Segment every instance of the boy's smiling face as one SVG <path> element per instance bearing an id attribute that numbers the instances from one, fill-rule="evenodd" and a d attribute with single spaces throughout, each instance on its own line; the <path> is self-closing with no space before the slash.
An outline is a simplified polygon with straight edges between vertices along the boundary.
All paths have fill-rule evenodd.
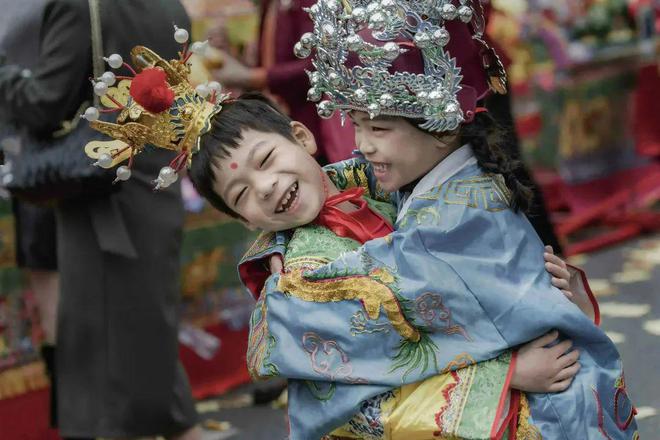
<path id="1" fill-rule="evenodd" d="M 229 157 L 220 159 L 213 167 L 215 178 L 214 189 L 231 209 L 241 216 L 248 227 L 269 231 L 278 231 L 290 229 L 310 223 L 316 219 L 325 201 L 324 177 L 321 167 L 312 156 L 316 149 L 316 144 L 310 131 L 300 122 L 291 122 L 292 132 L 295 142 L 275 133 L 267 133 L 249 129 L 244 129 L 238 148 L 232 150 Z"/>
<path id="2" fill-rule="evenodd" d="M 402 187 L 413 182 L 426 174 L 432 169 L 453 150 L 453 145 L 447 145 L 437 138 L 419 129 L 401 117 L 382 116 L 371 119 L 367 113 L 352 110 L 350 117 L 355 128 L 355 138 L 356 144 L 362 154 L 373 166 L 375 176 L 384 190 L 389 191 L 397 191 Z"/>

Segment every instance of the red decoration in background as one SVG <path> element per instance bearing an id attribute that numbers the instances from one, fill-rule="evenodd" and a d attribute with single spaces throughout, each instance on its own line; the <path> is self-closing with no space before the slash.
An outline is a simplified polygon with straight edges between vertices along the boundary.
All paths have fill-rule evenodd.
<path id="1" fill-rule="evenodd" d="M 136 75 L 132 81 L 130 89 L 130 94 L 136 102 L 146 110 L 152 113 L 160 113 L 170 108 L 174 101 L 175 94 L 168 85 L 166 73 L 161 68 L 148 68 Z"/>
<path id="2" fill-rule="evenodd" d="M 222 342 L 221 347 L 211 360 L 201 359 L 192 349 L 180 344 L 179 352 L 180 358 L 188 375 L 192 389 L 193 396 L 197 399 L 201 399 L 222 394 L 236 387 L 250 382 L 250 377 L 247 368 L 246 354 L 249 328 L 234 330 L 222 323 L 204 327 L 206 331 L 219 338 Z"/>
<path id="3" fill-rule="evenodd" d="M 204 329 L 222 340 L 222 346 L 211 360 L 204 360 L 187 347 L 180 345 L 179 350 L 180 358 L 189 377 L 193 395 L 197 400 L 222 394 L 236 387 L 250 382 L 246 359 L 248 328 L 234 330 L 224 324 L 214 324 Z M 44 389 L 8 399 L 0 399 L 0 440 L 61 440 L 55 429 L 49 429 L 49 389 Z"/>
<path id="4" fill-rule="evenodd" d="M 10 440 L 14 439 L 27 440 L 60 440 L 56 430 L 49 428 L 49 389 L 43 389 L 45 390 L 33 391 L 14 398 L 0 400 L 0 438 Z"/>
<path id="5" fill-rule="evenodd" d="M 651 64 L 640 69 L 638 75 L 638 86 L 634 96 L 634 109 L 635 113 L 634 126 L 634 135 L 636 139 L 636 147 L 639 154 L 660 160 L 660 127 L 656 120 L 660 107 L 660 72 L 655 64 Z"/>

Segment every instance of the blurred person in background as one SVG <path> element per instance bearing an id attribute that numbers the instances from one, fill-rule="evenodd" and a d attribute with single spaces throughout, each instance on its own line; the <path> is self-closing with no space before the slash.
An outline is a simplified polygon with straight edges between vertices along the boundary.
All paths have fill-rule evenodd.
<path id="1" fill-rule="evenodd" d="M 319 144 L 319 152 L 316 157 L 321 164 L 339 161 L 350 157 L 355 147 L 353 128 L 348 120 L 343 126 L 339 114 L 327 120 L 318 117 L 315 104 L 306 100 L 310 84 L 305 70 L 312 70 L 311 59 L 299 59 L 294 55 L 293 48 L 303 34 L 313 30 L 313 24 L 303 9 L 315 4 L 317 0 L 262 0 L 260 4 L 260 29 L 258 42 L 259 66 L 253 68 L 246 66 L 226 52 L 222 54 L 222 67 L 214 72 L 215 79 L 225 87 L 246 90 L 268 91 L 291 118 L 302 122 L 313 132 Z"/>
<path id="2" fill-rule="evenodd" d="M 183 210 L 179 186 L 174 186 L 153 198 L 151 178 L 168 158 L 160 154 L 152 154 L 136 162 L 131 181 L 121 183 L 114 192 L 93 199 L 61 200 L 56 209 L 58 252 L 61 294 L 58 321 L 58 354 L 57 358 L 58 414 L 60 434 L 67 439 L 103 438 L 110 439 L 164 436 L 175 439 L 198 439 L 201 435 L 188 381 L 178 359 L 177 333 L 179 316 L 179 262 L 183 220 Z M 66 121 L 73 120 L 84 102 L 92 102 L 92 89 L 89 78 L 93 76 L 90 22 L 90 0 L 46 0 L 41 14 L 39 58 L 30 75 L 23 74 L 24 67 L 14 64 L 0 66 L 0 107 L 10 122 L 39 136 L 48 137 Z M 104 54 L 119 53 L 126 59 L 132 47 L 142 43 L 166 57 L 175 57 L 180 47 L 173 39 L 173 23 L 187 29 L 191 24 L 178 0 L 100 0 L 100 11 Z"/>
<path id="3" fill-rule="evenodd" d="M 556 254 L 562 255 L 562 247 L 555 232 L 545 204 L 544 196 L 524 162 L 516 129 L 512 103 L 513 97 L 510 83 L 507 94 L 492 94 L 486 98 L 485 105 L 495 120 L 504 130 L 504 139 L 502 143 L 508 155 L 513 159 L 522 163 L 514 172 L 518 180 L 525 185 L 531 188 L 533 192 L 533 197 L 530 210 L 526 215 L 544 244 L 551 246 Z M 507 51 L 495 40 L 489 39 L 489 43 L 498 53 L 506 70 L 510 66 L 511 60 L 507 55 Z M 492 10 L 492 3 L 488 0 L 481 0 L 484 7 L 487 22 Z"/>
<path id="4" fill-rule="evenodd" d="M 56 390 L 55 369 L 56 317 L 59 289 L 58 284 L 55 213 L 53 209 L 14 199 L 12 203 L 14 220 L 16 247 L 16 265 L 24 271 L 31 291 L 36 299 L 43 336 L 41 352 L 51 384 L 51 424 L 56 427 Z M 0 0 L 0 10 L 4 11 L 0 18 L 0 57 L 4 58 L 3 63 L 19 65 L 24 69 L 23 75 L 27 75 L 38 64 L 39 50 L 39 33 L 45 0 L 26 0 L 19 2 L 11 0 Z M 19 135 L 19 128 L 9 123 L 8 118 L 0 116 L 0 150 L 4 143 Z"/>
<path id="5" fill-rule="evenodd" d="M 638 154 L 660 162 L 660 126 L 657 122 L 657 116 L 660 112 L 660 37 L 660 0 L 633 0 L 629 2 L 630 14 L 637 18 L 639 35 L 644 47 L 648 50 L 647 55 L 648 57 L 640 67 L 637 77 L 637 89 L 634 94 L 634 133 L 636 140 L 636 147 Z"/>

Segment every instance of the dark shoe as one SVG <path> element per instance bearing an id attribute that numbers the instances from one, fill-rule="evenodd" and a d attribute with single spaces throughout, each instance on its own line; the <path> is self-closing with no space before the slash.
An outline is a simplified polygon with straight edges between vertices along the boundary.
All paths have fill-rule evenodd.
<path id="1" fill-rule="evenodd" d="M 49 345 L 43 345 L 41 348 L 41 354 L 45 364 L 47 374 L 50 380 L 50 426 L 53 428 L 57 428 L 58 421 L 57 418 L 57 409 L 56 364 L 55 360 L 56 352 L 55 346 Z"/>

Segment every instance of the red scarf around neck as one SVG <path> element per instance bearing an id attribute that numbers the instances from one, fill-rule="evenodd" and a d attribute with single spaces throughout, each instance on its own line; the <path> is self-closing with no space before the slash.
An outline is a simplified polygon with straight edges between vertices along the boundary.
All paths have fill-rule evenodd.
<path id="1" fill-rule="evenodd" d="M 364 193 L 364 188 L 353 188 L 327 198 L 315 222 L 328 228 L 339 236 L 354 239 L 362 244 L 373 239 L 383 237 L 393 232 L 392 225 L 369 207 L 366 201 L 363 197 Z M 337 206 L 344 202 L 349 202 L 357 206 L 357 210 L 349 212 L 343 211 Z"/>

